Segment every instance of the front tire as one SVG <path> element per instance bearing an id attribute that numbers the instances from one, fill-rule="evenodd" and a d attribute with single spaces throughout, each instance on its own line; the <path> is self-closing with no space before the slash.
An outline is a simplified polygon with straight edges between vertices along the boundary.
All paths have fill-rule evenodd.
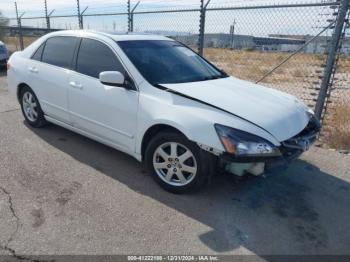
<path id="1" fill-rule="evenodd" d="M 35 94 L 32 89 L 27 86 L 21 90 L 20 97 L 20 102 L 23 115 L 27 123 L 32 126 L 37 128 L 45 126 L 47 123 L 44 117 L 44 114 L 41 108 L 38 100 Z"/>
<path id="2" fill-rule="evenodd" d="M 148 171 L 159 185 L 166 190 L 175 193 L 190 193 L 198 190 L 204 186 L 211 174 L 212 170 L 212 160 L 208 153 L 203 151 L 194 143 L 188 140 L 186 137 L 179 133 L 173 132 L 164 132 L 156 135 L 149 143 L 146 149 L 145 156 L 145 163 Z"/>

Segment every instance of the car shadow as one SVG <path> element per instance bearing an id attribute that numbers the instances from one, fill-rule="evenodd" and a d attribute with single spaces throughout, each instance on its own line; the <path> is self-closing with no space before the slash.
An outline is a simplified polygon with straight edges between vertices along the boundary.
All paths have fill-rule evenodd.
<path id="1" fill-rule="evenodd" d="M 258 177 L 239 182 L 229 176 L 221 175 L 215 176 L 210 185 L 199 193 L 187 195 L 176 195 L 163 191 L 146 173 L 142 165 L 131 157 L 94 141 L 54 125 L 50 125 L 43 129 L 30 129 L 38 136 L 49 144 L 69 155 L 78 161 L 89 166 L 127 186 L 131 189 L 160 202 L 211 228 L 211 230 L 198 236 L 201 242 L 215 252 L 229 252 L 242 247 L 262 256 L 268 254 L 330 254 L 349 253 L 350 239 L 350 228 L 349 224 L 350 212 L 350 187 L 349 183 L 322 171 L 315 166 L 302 160 L 295 161 L 287 171 L 265 177 Z"/>

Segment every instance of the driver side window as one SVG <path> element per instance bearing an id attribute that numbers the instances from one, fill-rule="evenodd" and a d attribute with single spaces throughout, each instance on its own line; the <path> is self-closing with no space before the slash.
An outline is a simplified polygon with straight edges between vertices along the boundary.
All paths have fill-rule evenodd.
<path id="1" fill-rule="evenodd" d="M 90 77 L 99 78 L 99 73 L 105 71 L 118 71 L 125 74 L 125 70 L 119 60 L 110 48 L 101 42 L 93 39 L 83 38 L 80 45 L 77 58 L 76 69 L 79 73 L 90 76 Z"/>

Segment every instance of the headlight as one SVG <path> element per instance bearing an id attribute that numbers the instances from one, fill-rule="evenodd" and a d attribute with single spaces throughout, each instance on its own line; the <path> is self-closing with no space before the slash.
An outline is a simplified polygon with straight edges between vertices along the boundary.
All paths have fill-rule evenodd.
<path id="1" fill-rule="evenodd" d="M 279 149 L 272 144 L 266 140 L 260 137 L 253 135 L 249 133 L 225 126 L 217 124 L 215 124 L 215 128 L 218 135 L 226 151 L 237 156 L 276 156 L 281 155 Z"/>

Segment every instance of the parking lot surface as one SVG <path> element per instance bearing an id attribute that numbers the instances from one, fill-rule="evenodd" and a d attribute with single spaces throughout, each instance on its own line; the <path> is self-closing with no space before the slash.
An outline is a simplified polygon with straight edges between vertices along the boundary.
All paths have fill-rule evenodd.
<path id="1" fill-rule="evenodd" d="M 3 71 L 0 80 L 0 254 L 32 255 L 49 254 L 242 254 L 256 254 L 260 256 L 275 254 L 350 254 L 350 156 L 315 147 L 290 166 L 288 170 L 274 175 L 237 182 L 224 175 L 216 176 L 208 187 L 196 194 L 186 195 L 176 195 L 165 192 L 155 184 L 136 160 L 120 152 L 54 125 L 41 129 L 34 129 L 25 124 L 16 100 L 9 95 L 6 89 L 6 77 Z"/>

